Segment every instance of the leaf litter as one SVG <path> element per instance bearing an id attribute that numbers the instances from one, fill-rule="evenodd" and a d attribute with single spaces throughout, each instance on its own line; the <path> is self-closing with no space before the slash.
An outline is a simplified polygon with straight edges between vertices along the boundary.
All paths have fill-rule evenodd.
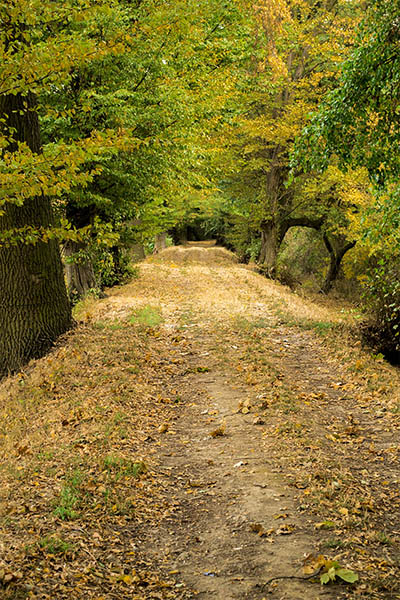
<path id="1" fill-rule="evenodd" d="M 302 569 L 303 554 L 312 556 L 314 572 L 321 568 L 321 583 L 332 585 L 332 598 L 394 598 L 400 593 L 398 581 L 400 498 L 398 472 L 399 450 L 399 372 L 385 363 L 373 362 L 351 335 L 351 321 L 333 306 L 312 303 L 238 265 L 185 264 L 172 267 L 161 257 L 141 265 L 142 277 L 128 286 L 111 290 L 109 298 L 86 306 L 77 329 L 63 339 L 52 353 L 1 383 L 1 429 L 0 580 L 3 598 L 133 598 L 195 598 L 202 589 L 201 576 L 208 581 L 209 596 L 224 598 L 223 579 L 229 580 L 232 598 L 263 598 L 265 581 L 275 579 L 272 586 L 292 598 L 317 599 L 320 587 L 290 580 Z M 207 531 L 223 500 L 227 519 L 234 519 L 233 553 L 245 546 L 247 565 L 220 554 L 221 565 L 204 558 L 225 534 Z M 258 490 L 264 500 L 274 477 L 277 500 L 268 519 L 246 510 L 246 501 L 224 492 L 220 482 L 244 488 L 248 498 Z M 311 327 L 312 322 L 329 321 L 339 328 L 321 338 Z M 251 439 L 255 452 L 269 476 L 255 473 L 248 445 Z M 229 397 L 224 406 L 211 397 L 217 383 Z M 245 446 L 238 452 L 247 416 L 252 416 Z M 199 465 L 190 453 L 195 443 L 203 451 Z M 291 511 L 280 511 L 279 496 L 284 494 Z M 226 453 L 233 452 L 230 466 L 244 465 L 234 470 L 223 464 Z M 201 548 L 202 563 L 193 565 L 194 548 Z M 212 430 L 199 418 L 223 422 Z M 173 543 L 182 551 L 175 569 Z"/>

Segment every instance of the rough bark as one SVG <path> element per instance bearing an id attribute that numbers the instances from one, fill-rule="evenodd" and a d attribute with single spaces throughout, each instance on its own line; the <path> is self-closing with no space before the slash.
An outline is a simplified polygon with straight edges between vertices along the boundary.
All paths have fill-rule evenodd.
<path id="1" fill-rule="evenodd" d="M 284 219 L 279 223 L 272 219 L 262 224 L 261 229 L 261 250 L 259 260 L 263 267 L 267 276 L 273 278 L 276 273 L 276 266 L 279 250 L 286 234 L 291 227 L 307 227 L 315 229 L 320 229 L 323 223 L 323 218 L 295 217 L 297 218 L 288 218 Z"/>
<path id="2" fill-rule="evenodd" d="M 65 286 L 58 244 L 54 241 L 31 244 L 20 244 L 9 247 L 0 247 L 0 376 L 16 370 L 31 359 L 42 356 L 51 346 L 60 335 L 70 328 L 72 320 L 70 306 Z M 36 107 L 36 99 L 31 93 L 24 95 L 5 95 L 0 98 L 0 115 L 2 119 L 2 128 L 7 134 L 12 128 L 14 141 L 8 145 L 7 151 L 16 151 L 19 142 L 26 142 L 33 152 L 40 153 L 40 133 Z M 49 198 L 43 196 L 29 199 L 20 207 L 11 203 L 5 204 L 5 213 L 0 218 L 0 232 L 25 226 L 48 227 L 53 224 L 53 216 Z"/>
<path id="3" fill-rule="evenodd" d="M 333 245 L 326 234 L 324 234 L 323 237 L 325 245 L 330 255 L 330 262 L 328 270 L 323 284 L 321 288 L 321 291 L 326 294 L 330 291 L 334 283 L 338 276 L 342 260 L 344 256 L 349 250 L 355 246 L 356 242 L 354 241 L 346 243 L 339 248 L 340 249 L 335 249 Z"/>
<path id="4" fill-rule="evenodd" d="M 139 262 L 145 259 L 146 255 L 145 254 L 145 250 L 143 244 L 137 243 L 138 244 L 133 244 L 133 245 L 130 249 L 130 258 L 134 263 Z"/>
<path id="5" fill-rule="evenodd" d="M 89 291 L 98 287 L 92 263 L 89 259 L 82 258 L 77 254 L 85 250 L 85 244 L 69 240 L 63 245 L 62 254 L 64 259 L 65 275 L 68 293 L 71 298 L 83 298 Z"/>
<path id="6" fill-rule="evenodd" d="M 166 241 L 167 233 L 165 232 L 156 235 L 154 249 L 154 254 L 155 254 L 166 248 Z"/>
<path id="7" fill-rule="evenodd" d="M 261 228 L 261 249 L 259 258 L 259 262 L 262 266 L 263 270 L 268 277 L 273 278 L 276 272 L 276 263 L 280 244 L 279 242 L 278 229 L 275 222 L 271 220 L 263 224 Z"/>

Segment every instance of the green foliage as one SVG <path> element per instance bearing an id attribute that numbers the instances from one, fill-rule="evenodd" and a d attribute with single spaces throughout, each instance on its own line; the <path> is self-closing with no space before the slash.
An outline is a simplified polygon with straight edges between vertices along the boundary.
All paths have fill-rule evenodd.
<path id="1" fill-rule="evenodd" d="M 250 41 L 246 34 L 244 3 L 222 4 L 215 0 L 179 1 L 173 4 L 144 0 L 137 5 L 114 1 L 112 10 L 102 16 L 101 23 L 93 33 L 95 39 L 102 40 L 104 34 L 128 40 L 113 54 L 96 57 L 75 70 L 65 85 L 45 93 L 43 100 L 50 108 L 41 116 L 46 138 L 52 142 L 60 137 L 78 141 L 94 132 L 114 133 L 124 139 L 116 151 L 89 159 L 82 168 L 82 173 L 94 173 L 83 190 L 80 185 L 72 190 L 67 199 L 67 212 L 72 220 L 90 220 L 95 213 L 114 225 L 115 231 L 127 233 L 132 242 L 146 242 L 157 234 L 190 217 L 192 211 L 207 203 L 207 190 L 210 186 L 210 141 L 203 133 L 208 129 L 213 129 L 233 89 L 228 74 L 234 61 L 240 62 Z"/>
<path id="2" fill-rule="evenodd" d="M 398 4 L 386 0 L 373 0 L 368 4 L 358 32 L 355 47 L 343 65 L 337 87 L 325 99 L 298 140 L 293 164 L 301 165 L 306 169 L 324 170 L 333 156 L 338 158 L 339 165 L 343 170 L 360 166 L 367 168 L 374 191 L 374 199 L 370 206 L 362 207 L 358 219 L 358 236 L 368 253 L 367 271 L 362 278 L 365 287 L 364 304 L 371 321 L 365 331 L 367 337 L 377 349 L 393 357 L 400 349 L 398 333 L 399 322 L 400 291 L 398 287 L 399 266 L 398 245 L 400 226 L 398 215 L 400 162 L 398 150 L 400 139 L 399 113 L 400 95 L 399 81 L 400 61 L 398 50 Z"/>
<path id="3" fill-rule="evenodd" d="M 319 291 L 323 280 L 323 275 L 327 265 L 327 252 L 322 240 L 322 236 L 320 232 L 309 228 L 293 228 L 288 232 L 282 245 L 277 264 L 278 279 L 283 283 L 292 287 L 303 285 L 308 289 L 314 289 L 314 291 Z"/>
<path id="4" fill-rule="evenodd" d="M 357 574 L 351 570 L 342 568 L 337 561 L 327 561 L 324 571 L 320 576 L 320 581 L 322 585 L 324 585 L 333 582 L 338 578 L 347 583 L 353 583 L 357 582 L 359 578 Z"/>
<path id="5" fill-rule="evenodd" d="M 364 281 L 364 293 L 363 297 L 365 309 L 370 316 L 369 320 L 364 327 L 364 334 L 369 343 L 373 345 L 375 350 L 394 360 L 400 351 L 400 256 L 387 256 L 378 260 L 376 266 L 369 271 Z"/>
<path id="6" fill-rule="evenodd" d="M 138 270 L 131 266 L 129 257 L 116 247 L 113 249 L 106 248 L 96 254 L 94 260 L 93 264 L 98 283 L 101 289 L 125 283 L 130 280 L 138 276 Z"/>
<path id="7" fill-rule="evenodd" d="M 345 167 L 349 165 L 366 166 L 374 182 L 380 185 L 389 178 L 397 177 L 400 172 L 400 163 L 398 149 L 400 138 L 399 114 L 400 90 L 399 85 L 400 59 L 398 51 L 398 4 L 387 0 L 372 0 L 367 7 L 366 13 L 359 29 L 355 48 L 342 67 L 342 71 L 337 88 L 328 95 L 309 125 L 305 129 L 298 143 L 298 156 L 302 157 L 303 163 L 314 168 L 326 168 L 331 155 L 335 154 L 339 157 L 341 165 Z"/>
<path id="8" fill-rule="evenodd" d="M 140 475 L 146 473 L 148 469 L 145 463 L 141 461 L 137 462 L 132 461 L 124 458 L 111 455 L 107 455 L 104 460 L 104 467 L 108 472 L 108 473 L 113 475 L 114 478 L 118 480 L 122 477 L 131 477 L 136 478 Z"/>
<path id="9" fill-rule="evenodd" d="M 38 547 L 46 553 L 53 554 L 68 554 L 72 552 L 74 548 L 72 544 L 63 540 L 55 535 L 49 535 L 42 538 L 38 541 Z"/>
<path id="10" fill-rule="evenodd" d="M 81 495 L 80 487 L 83 480 L 83 474 L 77 470 L 68 475 L 62 487 L 59 498 L 54 510 L 54 514 L 62 520 L 73 520 L 79 518 L 79 513 L 78 511 L 82 496 Z"/>

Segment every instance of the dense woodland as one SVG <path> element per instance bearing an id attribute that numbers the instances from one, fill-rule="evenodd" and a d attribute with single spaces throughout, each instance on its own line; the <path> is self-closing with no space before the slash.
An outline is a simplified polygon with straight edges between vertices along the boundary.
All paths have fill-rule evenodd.
<path id="1" fill-rule="evenodd" d="M 266 276 L 327 295 L 333 286 L 366 309 L 366 332 L 377 348 L 396 355 L 400 321 L 399 186 L 400 88 L 398 3 L 385 0 L 258 0 L 178 0 L 172 3 L 161 0 L 9 0 L 1 2 L 0 121 L 1 163 L 0 269 L 1 307 L 0 372 L 4 374 L 47 351 L 59 335 L 71 328 L 71 300 L 121 282 L 131 275 L 130 257 L 151 252 L 166 243 L 211 236 L 238 254 L 242 261 L 255 261 Z"/>

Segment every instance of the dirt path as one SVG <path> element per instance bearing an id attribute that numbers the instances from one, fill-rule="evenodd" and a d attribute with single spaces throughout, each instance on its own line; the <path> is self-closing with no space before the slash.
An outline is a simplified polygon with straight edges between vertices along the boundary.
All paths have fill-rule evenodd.
<path id="1" fill-rule="evenodd" d="M 224 249 L 170 250 L 140 266 L 140 277 L 129 285 L 111 290 L 107 299 L 81 307 L 80 318 L 84 323 L 58 351 L 2 384 L 4 426 L 1 449 L 7 467 L 1 471 L 0 526 L 3 542 L 0 548 L 0 588 L 8 600 L 23 599 L 167 600 L 214 599 L 333 600 L 342 598 L 399 599 L 400 533 L 399 454 L 400 372 L 367 353 L 346 337 L 349 314 L 302 299 L 235 263 Z M 321 587 L 319 577 L 301 582 L 305 557 L 307 574 L 321 567 L 321 554 L 360 575 L 354 586 L 338 582 Z"/>
<path id="2" fill-rule="evenodd" d="M 397 559 L 399 504 L 391 503 L 398 493 L 398 461 L 391 462 L 399 449 L 398 421 L 385 422 L 389 406 L 384 387 L 378 393 L 350 370 L 348 365 L 314 331 L 325 333 L 340 323 L 340 316 L 320 306 L 311 305 L 241 267 L 216 265 L 177 267 L 168 255 L 167 262 L 142 267 L 146 282 L 146 304 L 160 306 L 165 319 L 162 330 L 182 336 L 187 372 L 171 382 L 186 405 L 172 429 L 161 437 L 158 457 L 161 471 L 168 474 L 177 507 L 172 515 L 148 534 L 142 544 L 148 554 L 191 587 L 200 597 L 225 599 L 248 598 L 312 599 L 345 597 L 352 594 L 342 584 L 321 589 L 319 584 L 284 578 L 264 587 L 263 583 L 276 576 L 303 576 L 301 569 L 305 556 L 323 554 L 333 558 L 339 556 L 342 564 L 356 570 L 366 565 L 355 548 L 358 542 L 363 548 L 361 556 L 368 557 L 370 570 L 381 580 L 380 563 L 386 580 Z M 376 587 L 382 587 L 383 597 L 397 597 L 381 583 L 373 588 L 364 581 L 358 587 L 358 597 L 380 597 Z M 124 302 L 137 302 L 135 286 L 123 292 Z M 356 347 L 354 368 L 362 374 L 361 360 L 365 360 Z M 380 491 L 381 481 L 386 481 L 385 495 Z M 364 551 L 369 543 L 373 558 Z M 118 293 L 115 299 L 117 307 L 122 296 Z"/>

